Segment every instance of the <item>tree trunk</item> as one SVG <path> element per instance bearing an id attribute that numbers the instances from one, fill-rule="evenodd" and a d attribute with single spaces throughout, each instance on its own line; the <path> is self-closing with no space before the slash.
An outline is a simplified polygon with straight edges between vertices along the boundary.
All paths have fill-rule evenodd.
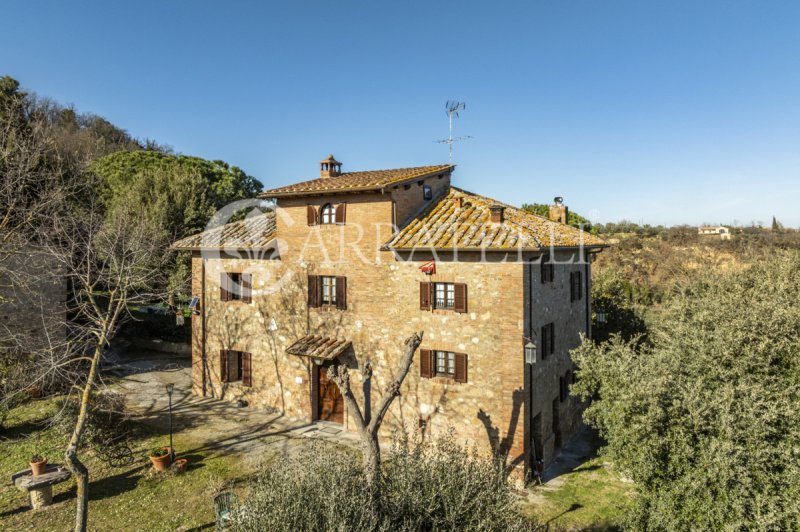
<path id="1" fill-rule="evenodd" d="M 331 366 L 328 371 L 328 377 L 339 387 L 350 414 L 359 430 L 359 434 L 362 440 L 363 464 L 367 480 L 373 492 L 373 495 L 377 495 L 381 459 L 378 435 L 381 424 L 395 397 L 399 396 L 401 386 L 409 370 L 414 354 L 422 341 L 423 331 L 414 334 L 405 341 L 404 352 L 394 378 L 387 388 L 375 412 L 367 423 L 351 389 L 348 370 L 345 365 Z M 366 379 L 371 378 L 372 371 L 370 367 L 364 367 L 364 374 Z"/>
<path id="2" fill-rule="evenodd" d="M 82 436 L 85 430 L 91 391 L 95 378 L 103 346 L 105 342 L 105 336 L 101 335 L 96 345 L 89 372 L 81 397 L 79 412 L 75 427 L 65 453 L 65 459 L 67 467 L 75 477 L 77 485 L 75 532 L 83 532 L 87 531 L 88 515 L 88 488 L 89 478 L 88 469 L 80 460 L 77 455 Z"/>
<path id="3" fill-rule="evenodd" d="M 378 485 L 380 473 L 380 462 L 381 464 L 380 448 L 378 442 L 377 435 L 373 436 L 363 429 L 360 433 L 362 440 L 362 458 L 364 470 L 366 474 L 368 483 L 373 489 Z"/>

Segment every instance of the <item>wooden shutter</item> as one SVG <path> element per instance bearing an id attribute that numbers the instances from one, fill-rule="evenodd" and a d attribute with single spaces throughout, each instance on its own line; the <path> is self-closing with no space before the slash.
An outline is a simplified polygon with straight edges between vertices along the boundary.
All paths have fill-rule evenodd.
<path id="1" fill-rule="evenodd" d="M 460 313 L 467 313 L 467 285 L 463 283 L 454 283 L 454 311 Z"/>
<path id="2" fill-rule="evenodd" d="M 347 306 L 346 295 L 346 277 L 342 276 L 336 276 L 336 308 L 342 310 L 346 310 Z"/>
<path id="3" fill-rule="evenodd" d="M 548 272 L 548 264 L 545 263 L 549 260 L 549 255 L 543 255 L 540 266 L 541 278 L 541 283 L 545 283 L 548 282 L 547 274 Z"/>
<path id="4" fill-rule="evenodd" d="M 420 310 L 431 310 L 431 297 L 432 283 L 426 282 L 420 282 Z"/>
<path id="5" fill-rule="evenodd" d="M 227 272 L 221 272 L 220 277 L 220 300 L 224 302 L 230 300 L 230 294 L 228 286 L 229 286 L 229 277 Z"/>
<path id="6" fill-rule="evenodd" d="M 461 383 L 466 383 L 468 374 L 467 367 L 467 355 L 463 353 L 454 353 L 455 359 L 455 368 L 454 381 Z"/>
<path id="7" fill-rule="evenodd" d="M 432 351 L 425 349 L 419 349 L 420 357 L 420 376 L 426 378 L 431 378 L 433 365 L 432 360 Z"/>
<path id="8" fill-rule="evenodd" d="M 222 383 L 228 382 L 228 350 L 220 350 L 220 377 Z"/>
<path id="9" fill-rule="evenodd" d="M 317 224 L 317 213 L 315 207 L 311 205 L 307 205 L 307 222 L 308 226 L 313 226 Z"/>
<path id="10" fill-rule="evenodd" d="M 310 308 L 319 307 L 319 290 L 318 281 L 319 277 L 310 275 L 308 277 L 308 307 Z"/>
<path id="11" fill-rule="evenodd" d="M 248 273 L 243 273 L 241 276 L 241 298 L 242 302 L 247 303 L 251 303 L 252 301 L 251 290 L 252 292 L 252 274 Z"/>
<path id="12" fill-rule="evenodd" d="M 549 332 L 548 336 L 549 340 L 549 354 L 554 354 L 555 350 L 554 325 L 554 323 L 550 323 L 548 326 L 548 330 Z"/>
<path id="13" fill-rule="evenodd" d="M 336 207 L 335 212 L 335 224 L 345 224 L 346 214 L 346 203 L 341 203 Z"/>
<path id="14" fill-rule="evenodd" d="M 546 325 L 543 325 L 539 336 L 541 340 L 539 348 L 542 354 L 542 361 L 550 354 L 550 327 Z"/>
<path id="15" fill-rule="evenodd" d="M 252 386 L 252 376 L 251 357 L 251 353 L 247 352 L 243 352 L 241 355 L 242 373 L 242 384 L 245 386 Z"/>
<path id="16" fill-rule="evenodd" d="M 576 272 L 570 272 L 570 301 L 573 302 L 576 300 L 575 273 Z"/>

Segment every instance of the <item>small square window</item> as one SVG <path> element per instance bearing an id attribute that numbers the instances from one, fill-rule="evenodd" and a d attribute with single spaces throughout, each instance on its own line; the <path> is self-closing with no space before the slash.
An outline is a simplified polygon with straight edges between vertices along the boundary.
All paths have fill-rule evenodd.
<path id="1" fill-rule="evenodd" d="M 436 359 L 435 376 L 453 377 L 455 374 L 455 354 L 452 352 L 440 351 L 436 351 Z"/>
<path id="2" fill-rule="evenodd" d="M 336 277 L 332 276 L 321 276 L 321 296 L 320 300 L 323 305 L 336 305 Z"/>
<path id="3" fill-rule="evenodd" d="M 431 200 L 432 198 L 432 190 L 430 186 L 428 185 L 424 185 L 423 188 L 423 196 L 424 200 Z"/>
<path id="4" fill-rule="evenodd" d="M 435 291 L 434 304 L 434 308 L 441 309 L 453 309 L 455 304 L 455 287 L 454 283 L 434 283 Z"/>

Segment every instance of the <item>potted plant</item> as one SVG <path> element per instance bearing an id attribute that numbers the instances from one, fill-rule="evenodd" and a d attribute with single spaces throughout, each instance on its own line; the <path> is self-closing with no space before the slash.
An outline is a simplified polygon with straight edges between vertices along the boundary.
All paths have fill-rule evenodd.
<path id="1" fill-rule="evenodd" d="M 167 447 L 161 447 L 152 449 L 149 457 L 154 467 L 158 471 L 166 471 L 170 464 L 170 449 Z"/>
<path id="2" fill-rule="evenodd" d="M 177 473 L 183 473 L 187 467 L 188 461 L 187 459 L 180 458 L 182 459 L 176 459 L 173 463 L 172 467 L 174 468 Z"/>
<path id="3" fill-rule="evenodd" d="M 33 454 L 30 460 L 30 464 L 32 475 L 36 476 L 41 475 L 45 473 L 47 463 L 47 459 L 37 454 Z"/>

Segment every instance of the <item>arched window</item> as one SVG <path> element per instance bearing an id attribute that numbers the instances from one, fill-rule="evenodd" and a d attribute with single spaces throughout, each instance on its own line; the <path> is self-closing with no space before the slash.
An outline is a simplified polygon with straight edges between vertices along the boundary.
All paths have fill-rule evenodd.
<path id="1" fill-rule="evenodd" d="M 321 212 L 321 224 L 335 224 L 335 210 L 332 204 L 328 203 L 323 206 Z"/>

